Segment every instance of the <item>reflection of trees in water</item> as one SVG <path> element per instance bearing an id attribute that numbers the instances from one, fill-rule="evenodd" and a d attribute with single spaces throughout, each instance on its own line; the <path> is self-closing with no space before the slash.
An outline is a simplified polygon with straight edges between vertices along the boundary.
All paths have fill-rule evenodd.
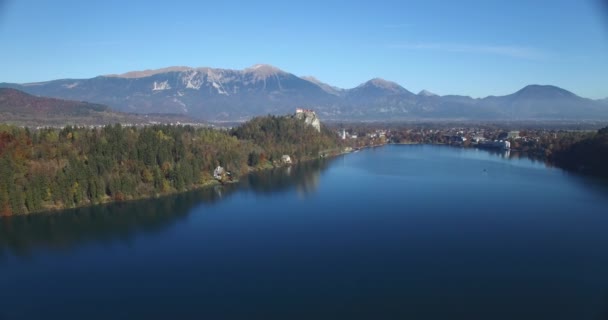
<path id="1" fill-rule="evenodd" d="M 568 169 L 561 168 L 563 172 L 567 173 L 569 176 L 571 181 L 580 185 L 587 190 L 591 192 L 598 193 L 602 195 L 608 195 L 608 179 L 597 177 L 590 175 L 584 175 L 578 172 L 566 170 Z M 482 149 L 490 154 L 507 160 L 518 159 L 527 159 L 534 163 L 538 162 L 543 164 L 549 168 L 560 168 L 560 167 L 541 157 L 526 153 L 510 150 Z"/>
<path id="2" fill-rule="evenodd" d="M 316 170 L 318 171 L 314 171 L 309 175 L 304 175 L 302 181 L 297 184 L 297 189 L 299 194 L 302 195 L 306 195 L 313 194 L 316 190 L 319 184 L 320 176 L 320 170 Z"/>
<path id="3" fill-rule="evenodd" d="M 499 157 L 507 160 L 518 159 L 527 159 L 533 162 L 543 163 L 549 167 L 553 166 L 543 158 L 539 156 L 529 153 L 511 150 L 491 149 L 478 149 L 483 150 L 491 155 Z"/>
<path id="4" fill-rule="evenodd" d="M 248 188 L 256 192 L 269 193 L 288 189 L 294 186 L 303 193 L 311 193 L 316 189 L 321 171 L 329 165 L 330 160 L 319 160 L 285 168 L 281 168 L 255 173 L 243 178 L 238 185 L 228 185 L 212 187 L 162 198 L 87 207 L 58 212 L 7 217 L 0 218 L 0 258 L 6 249 L 18 255 L 26 255 L 35 248 L 44 248 L 58 250 L 67 250 L 79 245 L 94 242 L 128 241 L 139 233 L 157 233 L 163 231 L 179 220 L 186 217 L 193 207 L 202 203 L 214 203 L 242 188 Z"/>
<path id="5" fill-rule="evenodd" d="M 33 214 L 22 216 L 3 217 L 0 221 L 0 253 L 7 249 L 19 255 L 25 255 L 32 249 L 36 247 L 43 247 L 57 250 L 68 249 L 73 246 L 91 242 L 109 242 L 117 240 L 127 241 L 137 233 L 154 233 L 162 231 L 181 218 L 185 217 L 194 206 L 202 202 L 213 203 L 221 198 L 212 187 L 191 192 L 155 199 L 95 206 L 44 214 Z"/>
<path id="6" fill-rule="evenodd" d="M 481 149 L 484 150 L 490 154 L 504 159 L 508 159 L 511 157 L 511 153 L 510 150 L 492 149 Z"/>
<path id="7" fill-rule="evenodd" d="M 302 194 L 312 194 L 317 188 L 320 177 L 320 173 L 328 167 L 332 160 L 330 159 L 318 159 L 320 160 L 311 161 L 288 167 L 283 167 L 265 171 L 258 172 L 250 175 L 241 181 L 241 187 L 247 188 L 259 193 L 273 193 L 281 191 L 286 191 L 294 187 Z"/>
<path id="8" fill-rule="evenodd" d="M 566 171 L 565 171 L 569 178 L 569 180 L 574 182 L 578 184 L 588 192 L 596 193 L 604 197 L 608 196 L 608 179 L 587 175 L 579 174 L 581 173 Z"/>

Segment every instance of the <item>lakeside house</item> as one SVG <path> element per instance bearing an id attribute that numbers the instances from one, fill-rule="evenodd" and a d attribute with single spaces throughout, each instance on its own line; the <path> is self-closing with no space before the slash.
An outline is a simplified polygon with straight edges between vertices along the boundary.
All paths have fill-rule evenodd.
<path id="1" fill-rule="evenodd" d="M 281 162 L 284 164 L 292 164 L 292 161 L 290 156 L 288 155 L 283 155 L 281 158 Z"/>
<path id="2" fill-rule="evenodd" d="M 476 136 L 471 139 L 471 141 L 474 143 L 481 143 L 487 140 L 486 139 L 486 138 L 482 136 Z"/>
<path id="3" fill-rule="evenodd" d="M 224 175 L 225 175 L 225 170 L 223 167 L 219 166 L 217 166 L 214 171 L 213 173 L 213 177 L 216 179 L 221 181 L 222 180 Z"/>

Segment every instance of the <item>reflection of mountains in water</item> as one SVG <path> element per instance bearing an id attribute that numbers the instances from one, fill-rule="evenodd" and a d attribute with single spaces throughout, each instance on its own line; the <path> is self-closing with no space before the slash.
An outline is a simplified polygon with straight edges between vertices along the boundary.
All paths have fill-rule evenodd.
<path id="1" fill-rule="evenodd" d="M 26 255 L 33 249 L 39 247 L 58 250 L 68 250 L 76 246 L 93 242 L 128 241 L 139 233 L 159 233 L 190 213 L 192 208 L 203 203 L 212 204 L 236 191 L 245 188 L 262 193 L 270 193 L 288 189 L 294 186 L 306 193 L 314 191 L 318 182 L 320 171 L 328 167 L 329 160 L 319 160 L 287 168 L 279 168 L 253 174 L 243 178 L 238 185 L 217 186 L 161 198 L 72 209 L 59 212 L 7 217 L 0 218 L 0 259 L 6 249 L 18 255 Z"/>

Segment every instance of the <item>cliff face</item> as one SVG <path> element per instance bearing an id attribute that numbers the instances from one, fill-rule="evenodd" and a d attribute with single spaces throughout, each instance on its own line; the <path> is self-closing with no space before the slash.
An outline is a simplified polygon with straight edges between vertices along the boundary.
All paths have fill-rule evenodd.
<path id="1" fill-rule="evenodd" d="M 319 133 L 320 131 L 320 121 L 315 112 L 310 110 L 297 110 L 295 116 L 297 119 L 304 120 L 306 124 L 310 125 L 315 128 Z"/>

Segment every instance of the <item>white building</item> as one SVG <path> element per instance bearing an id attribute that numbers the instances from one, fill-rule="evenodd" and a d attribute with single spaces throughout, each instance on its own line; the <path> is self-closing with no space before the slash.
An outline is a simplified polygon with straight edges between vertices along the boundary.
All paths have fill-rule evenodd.
<path id="1" fill-rule="evenodd" d="M 292 164 L 292 161 L 289 155 L 284 155 L 281 157 L 281 161 L 285 164 Z"/>

